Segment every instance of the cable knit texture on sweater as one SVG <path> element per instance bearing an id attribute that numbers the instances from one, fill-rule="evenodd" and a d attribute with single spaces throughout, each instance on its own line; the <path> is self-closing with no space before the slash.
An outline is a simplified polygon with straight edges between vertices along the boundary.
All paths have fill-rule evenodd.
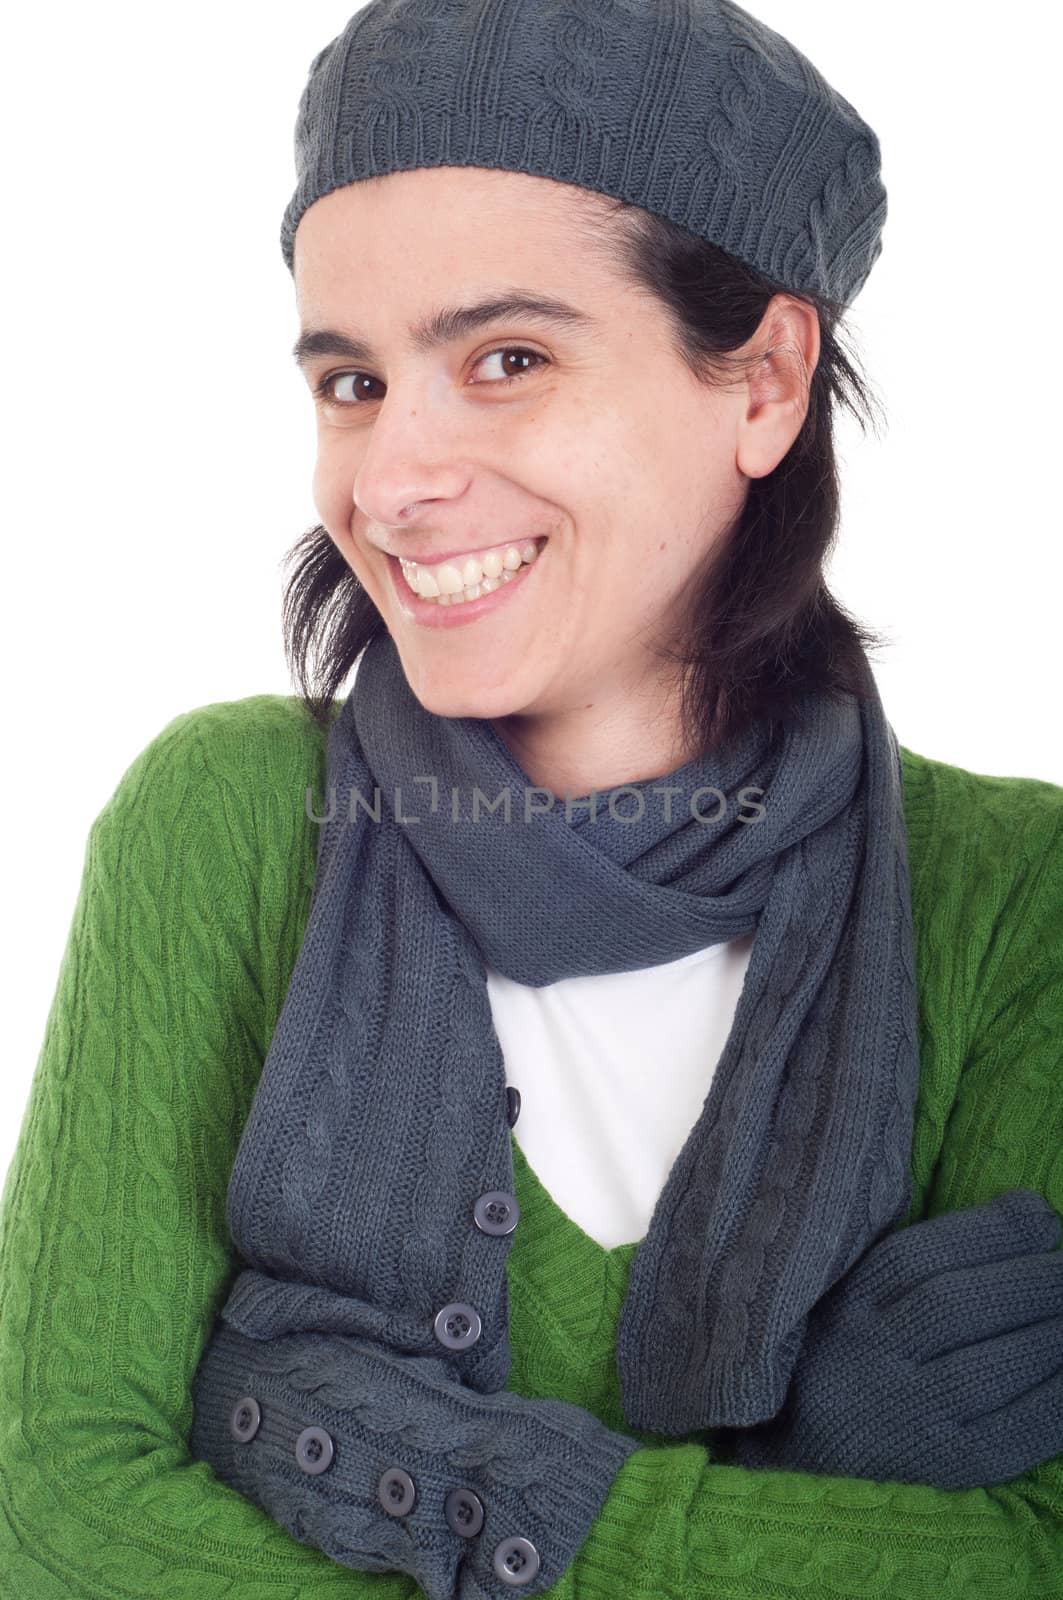
<path id="1" fill-rule="evenodd" d="M 224 1220 L 227 1179 L 310 911 L 317 829 L 303 807 L 308 785 L 320 812 L 326 740 L 291 697 L 266 695 L 199 708 L 173 719 L 129 767 L 89 833 L 82 881 L 21 1131 L 0 1202 L 0 1594 L 13 1600 L 317 1600 L 418 1600 L 414 1579 L 396 1572 L 354 1572 L 304 1543 L 190 1456 L 191 1380 L 239 1267 Z M 915 933 L 921 1073 L 913 1144 L 910 1222 L 984 1203 L 1013 1188 L 1032 1188 L 1063 1213 L 1063 788 L 1033 778 L 984 776 L 902 749 Z M 703 1436 L 639 1443 L 626 1457 L 578 1555 L 549 1593 L 576 1600 L 638 1596 L 698 1600 L 809 1600 L 834 1595 L 894 1600 L 1054 1600 L 1063 1595 L 1063 1456 L 998 1487 L 958 1489 L 742 1467 L 717 1460 Z M 615 1360 L 616 1328 L 635 1244 L 605 1251 L 555 1205 L 514 1142 L 514 1180 L 522 1217 L 508 1256 L 512 1361 L 507 1390 L 583 1407 L 610 1429 L 626 1434 Z"/>

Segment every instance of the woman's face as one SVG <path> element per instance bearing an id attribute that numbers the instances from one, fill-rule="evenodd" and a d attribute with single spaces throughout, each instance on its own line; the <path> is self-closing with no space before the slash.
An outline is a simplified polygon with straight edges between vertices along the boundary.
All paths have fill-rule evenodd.
<path id="1" fill-rule="evenodd" d="M 535 729 L 575 727 L 590 714 L 596 727 L 658 726 L 664 680 L 647 643 L 664 629 L 689 577 L 743 503 L 750 476 L 769 471 L 780 456 L 751 422 L 748 387 L 723 392 L 700 385 L 674 353 L 661 307 L 625 285 L 586 247 L 573 247 L 570 207 L 577 192 L 552 180 L 496 170 L 441 167 L 396 173 L 337 189 L 310 206 L 297 228 L 294 268 L 305 378 L 316 393 L 317 443 L 314 498 L 322 523 L 380 612 L 395 643 L 410 686 L 426 709 L 442 715 L 488 718 L 531 748 Z M 412 594 L 396 557 L 425 565 L 459 552 L 451 568 L 466 582 L 466 556 L 492 550 L 529 546 L 539 553 L 507 580 L 489 562 L 487 596 L 449 606 Z M 447 309 L 516 294 L 562 302 L 580 314 L 566 325 L 514 310 L 416 347 L 410 332 Z"/>

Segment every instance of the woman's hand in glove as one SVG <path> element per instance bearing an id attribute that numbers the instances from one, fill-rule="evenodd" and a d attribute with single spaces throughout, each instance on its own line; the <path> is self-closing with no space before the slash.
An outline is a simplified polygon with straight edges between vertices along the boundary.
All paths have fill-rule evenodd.
<path id="1" fill-rule="evenodd" d="M 813 1308 L 784 1407 L 776 1417 L 750 1428 L 714 1430 L 711 1448 L 721 1460 L 752 1468 L 775 1468 L 963 1488 L 1003 1483 L 1063 1453 L 1063 1252 L 1058 1251 L 1061 1218 L 1036 1190 L 1014 1189 L 984 1205 L 942 1215 L 891 1233 L 873 1245 Z"/>
<path id="2" fill-rule="evenodd" d="M 315 1545 L 335 1562 L 363 1572 L 401 1572 L 411 1576 L 428 1600 L 481 1600 L 504 1583 L 518 1583 L 529 1598 L 553 1586 L 574 1560 L 623 1463 L 638 1445 L 575 1404 L 552 1398 L 530 1399 L 508 1390 L 483 1393 L 464 1386 L 452 1364 L 439 1356 L 400 1354 L 366 1339 L 315 1331 L 251 1338 L 220 1320 L 203 1353 L 194 1382 L 191 1453 L 303 1543 Z"/>

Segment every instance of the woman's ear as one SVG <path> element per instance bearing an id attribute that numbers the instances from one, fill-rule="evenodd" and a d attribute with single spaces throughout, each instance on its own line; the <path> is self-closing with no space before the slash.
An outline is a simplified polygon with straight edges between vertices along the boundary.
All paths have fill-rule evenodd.
<path id="1" fill-rule="evenodd" d="M 820 327 L 815 308 L 791 297 L 779 295 L 772 300 L 749 347 L 749 355 L 760 358 L 752 362 L 747 386 L 748 403 L 739 418 L 736 445 L 736 466 L 749 478 L 760 478 L 771 472 L 785 456 L 802 428 L 807 412 L 811 380 L 820 353 Z"/>

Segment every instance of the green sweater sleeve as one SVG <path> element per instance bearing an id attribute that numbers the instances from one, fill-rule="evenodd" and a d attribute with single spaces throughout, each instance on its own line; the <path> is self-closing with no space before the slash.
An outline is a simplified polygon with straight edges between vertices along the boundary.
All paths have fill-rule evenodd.
<path id="1" fill-rule="evenodd" d="M 1063 1455 L 1001 1486 L 961 1490 L 792 1472 L 753 1471 L 712 1461 L 710 1446 L 688 1442 L 641 1445 L 624 1463 L 562 1587 L 579 1600 L 634 1600 L 824 1600 L 828 1596 L 906 1600 L 1056 1600 L 1063 1595 Z M 932 824 L 936 835 L 955 839 L 945 853 L 964 867 L 963 884 L 943 874 L 921 921 L 926 940 L 941 942 L 928 955 L 945 976 L 933 987 L 957 1007 L 941 1026 L 966 1030 L 967 1047 L 925 1209 L 928 1216 L 980 1204 L 1015 1186 L 1036 1188 L 1063 1217 L 1063 788 L 1027 779 L 994 779 L 984 785 L 985 815 L 960 812 L 960 788 Z M 1063 1327 L 1060 1323 L 1060 1373 L 1047 1403 L 1063 1409 Z M 950 919 L 948 901 L 962 898 L 980 908 Z M 953 946 L 957 928 L 966 929 L 963 949 Z"/>
<path id="2" fill-rule="evenodd" d="M 404 1574 L 355 1572 L 294 1539 L 259 1507 L 217 1479 L 188 1449 L 193 1375 L 236 1267 L 224 1212 L 229 1173 L 280 1003 L 276 977 L 293 966 L 302 920 L 292 902 L 294 880 L 305 912 L 313 879 L 292 862 L 314 862 L 304 801 L 310 743 L 278 696 L 198 708 L 172 721 L 133 762 L 89 832 L 82 880 L 20 1134 L 0 1202 L 0 1595 L 18 1600 L 410 1600 L 422 1591 Z"/>

